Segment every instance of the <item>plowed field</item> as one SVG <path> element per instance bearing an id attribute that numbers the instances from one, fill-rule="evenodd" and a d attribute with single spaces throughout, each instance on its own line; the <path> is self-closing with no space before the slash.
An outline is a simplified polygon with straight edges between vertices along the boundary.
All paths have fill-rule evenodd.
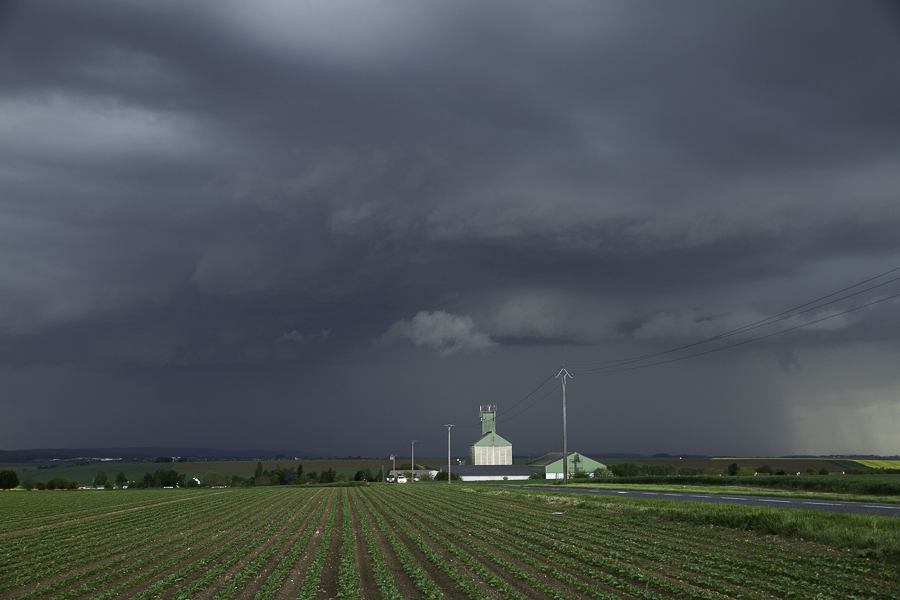
<path id="1" fill-rule="evenodd" d="M 121 491 L 0 493 L 0 598 L 164 598 L 218 600 L 230 599 L 423 598 L 541 599 L 546 598 L 900 598 L 900 573 L 894 564 L 853 558 L 832 548 L 721 528 L 706 528 L 645 518 L 622 500 L 579 502 L 564 496 L 524 494 L 453 486 L 376 485 L 364 487 L 283 487 L 217 490 L 135 490 Z"/>

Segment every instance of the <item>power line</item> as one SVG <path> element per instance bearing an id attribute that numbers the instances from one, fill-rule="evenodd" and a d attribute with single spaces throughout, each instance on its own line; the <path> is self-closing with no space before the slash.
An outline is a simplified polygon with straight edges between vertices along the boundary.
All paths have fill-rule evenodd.
<path id="1" fill-rule="evenodd" d="M 574 372 L 580 374 L 603 374 L 645 368 L 678 361 L 721 351 L 754 342 L 802 328 L 846 314 L 889 300 L 900 297 L 900 293 L 872 301 L 862 305 L 805 323 L 758 337 L 752 338 L 721 347 L 684 356 L 646 364 L 627 367 L 622 365 L 627 363 L 623 363 L 612 366 Z"/>
<path id="2" fill-rule="evenodd" d="M 786 333 L 838 317 L 882 302 L 900 297 L 900 293 L 881 298 L 840 312 L 777 331 L 716 348 L 665 360 L 641 364 L 635 364 L 751 331 L 793 318 L 831 305 L 898 281 L 900 277 L 893 278 L 837 298 L 834 297 L 896 272 L 900 271 L 900 267 L 896 267 L 882 273 L 782 312 L 756 321 L 727 332 L 674 348 L 658 352 L 607 361 L 587 363 L 569 363 L 575 367 L 595 367 L 590 369 L 574 370 L 572 374 L 598 375 L 645 368 L 680 361 L 729 349 Z M 504 412 L 504 418 L 497 420 L 504 422 L 514 419 L 535 407 L 561 386 L 557 384 L 536 400 L 517 412 L 511 412 L 539 391 L 555 376 L 551 375 Z M 436 442 L 442 433 L 420 444 L 430 445 Z M 478 427 L 478 423 L 458 426 L 464 429 Z"/>
<path id="3" fill-rule="evenodd" d="M 759 320 L 730 331 L 681 346 L 659 352 L 606 361 L 587 363 L 570 363 L 572 367 L 597 366 L 601 369 L 605 368 L 609 369 L 647 360 L 730 337 L 795 317 L 830 305 L 867 292 L 900 280 L 900 277 L 894 278 L 830 301 L 820 304 L 824 300 L 835 296 L 900 270 L 899 266 L 887 271 L 798 306 L 774 315 Z M 772 335 L 766 335 L 754 339 L 763 339 Z M 690 356 L 696 356 L 709 353 L 703 352 Z M 783 331 L 789 331 L 800 327 L 794 327 Z M 664 361 L 656 364 L 661 364 L 674 361 Z M 722 348 L 733 347 L 733 345 Z"/>

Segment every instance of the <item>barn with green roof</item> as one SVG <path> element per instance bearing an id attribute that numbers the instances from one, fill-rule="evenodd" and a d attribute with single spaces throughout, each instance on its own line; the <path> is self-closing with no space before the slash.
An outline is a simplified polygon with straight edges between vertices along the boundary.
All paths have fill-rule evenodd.
<path id="1" fill-rule="evenodd" d="M 539 473 L 546 479 L 563 479 L 563 452 L 552 452 L 545 455 L 528 463 L 533 473 Z M 575 452 L 570 452 L 568 455 L 568 474 L 571 476 L 578 472 L 592 473 L 597 469 L 606 469 L 606 465 L 598 462 L 588 457 Z"/>

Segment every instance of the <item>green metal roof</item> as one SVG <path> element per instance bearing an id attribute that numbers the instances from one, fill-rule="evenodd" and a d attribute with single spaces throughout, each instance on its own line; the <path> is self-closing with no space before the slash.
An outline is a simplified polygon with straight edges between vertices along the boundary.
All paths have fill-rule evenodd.
<path id="1" fill-rule="evenodd" d="M 562 472 L 563 467 L 562 462 L 563 456 L 563 452 L 554 452 L 545 455 L 528 463 L 529 466 L 538 468 L 544 472 Z M 588 457 L 575 452 L 570 452 L 568 461 L 569 465 L 569 472 L 582 471 L 587 472 L 591 472 L 599 468 L 604 468 L 607 466 Z"/>
<path id="2" fill-rule="evenodd" d="M 512 446 L 511 443 L 495 433 L 490 432 L 485 434 L 480 438 L 471 444 L 471 446 Z"/>

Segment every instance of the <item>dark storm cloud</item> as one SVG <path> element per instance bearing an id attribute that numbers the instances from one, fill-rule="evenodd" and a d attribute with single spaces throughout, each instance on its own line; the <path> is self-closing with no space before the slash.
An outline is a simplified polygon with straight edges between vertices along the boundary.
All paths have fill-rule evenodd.
<path id="1" fill-rule="evenodd" d="M 383 453 L 394 429 L 441 417 L 454 393 L 478 405 L 481 393 L 517 401 L 529 386 L 487 385 L 496 369 L 509 382 L 570 356 L 578 363 L 648 351 L 720 334 L 900 265 L 900 185 L 900 33 L 896 9 L 883 3 L 680 2 L 454 3 L 146 3 L 141 2 L 10 3 L 0 15 L 0 354 L 11 394 L 23 396 L 28 373 L 49 369 L 62 398 L 67 376 L 83 385 L 85 368 L 109 389 L 124 385 L 136 411 L 159 395 L 181 399 L 198 416 L 222 393 L 221 370 L 238 369 L 242 375 L 226 395 L 229 407 L 259 399 L 272 410 L 310 412 L 324 399 L 374 416 L 403 408 L 409 421 L 387 421 L 381 435 L 354 429 L 358 453 Z M 807 419 L 819 386 L 810 374 L 854 343 L 846 369 L 897 351 L 896 303 L 887 303 L 733 353 L 726 368 L 683 367 L 677 394 L 661 374 L 643 389 L 617 384 L 617 394 L 645 407 L 693 406 L 685 420 L 712 406 L 724 421 L 764 395 L 767 408 Z M 897 423 L 897 380 L 864 393 L 857 378 L 847 376 L 846 407 L 893 406 L 861 415 Z M 720 404 L 719 392 L 686 391 L 687 382 L 725 372 L 748 385 L 730 403 Z M 810 321 L 895 289 L 887 288 L 802 317 Z M 753 421 L 734 442 L 752 448 L 764 423 Z M 402 397 L 432 398 L 420 419 Z M 326 376 L 344 381 L 335 394 L 315 380 Z M 792 448 L 814 447 L 814 432 L 807 431 Z M 522 434 L 537 448 L 546 443 L 522 425 Z M 263 437 L 230 446 L 268 444 Z M 791 436 L 790 418 L 777 435 Z M 412 362 L 421 372 L 407 382 Z"/>

